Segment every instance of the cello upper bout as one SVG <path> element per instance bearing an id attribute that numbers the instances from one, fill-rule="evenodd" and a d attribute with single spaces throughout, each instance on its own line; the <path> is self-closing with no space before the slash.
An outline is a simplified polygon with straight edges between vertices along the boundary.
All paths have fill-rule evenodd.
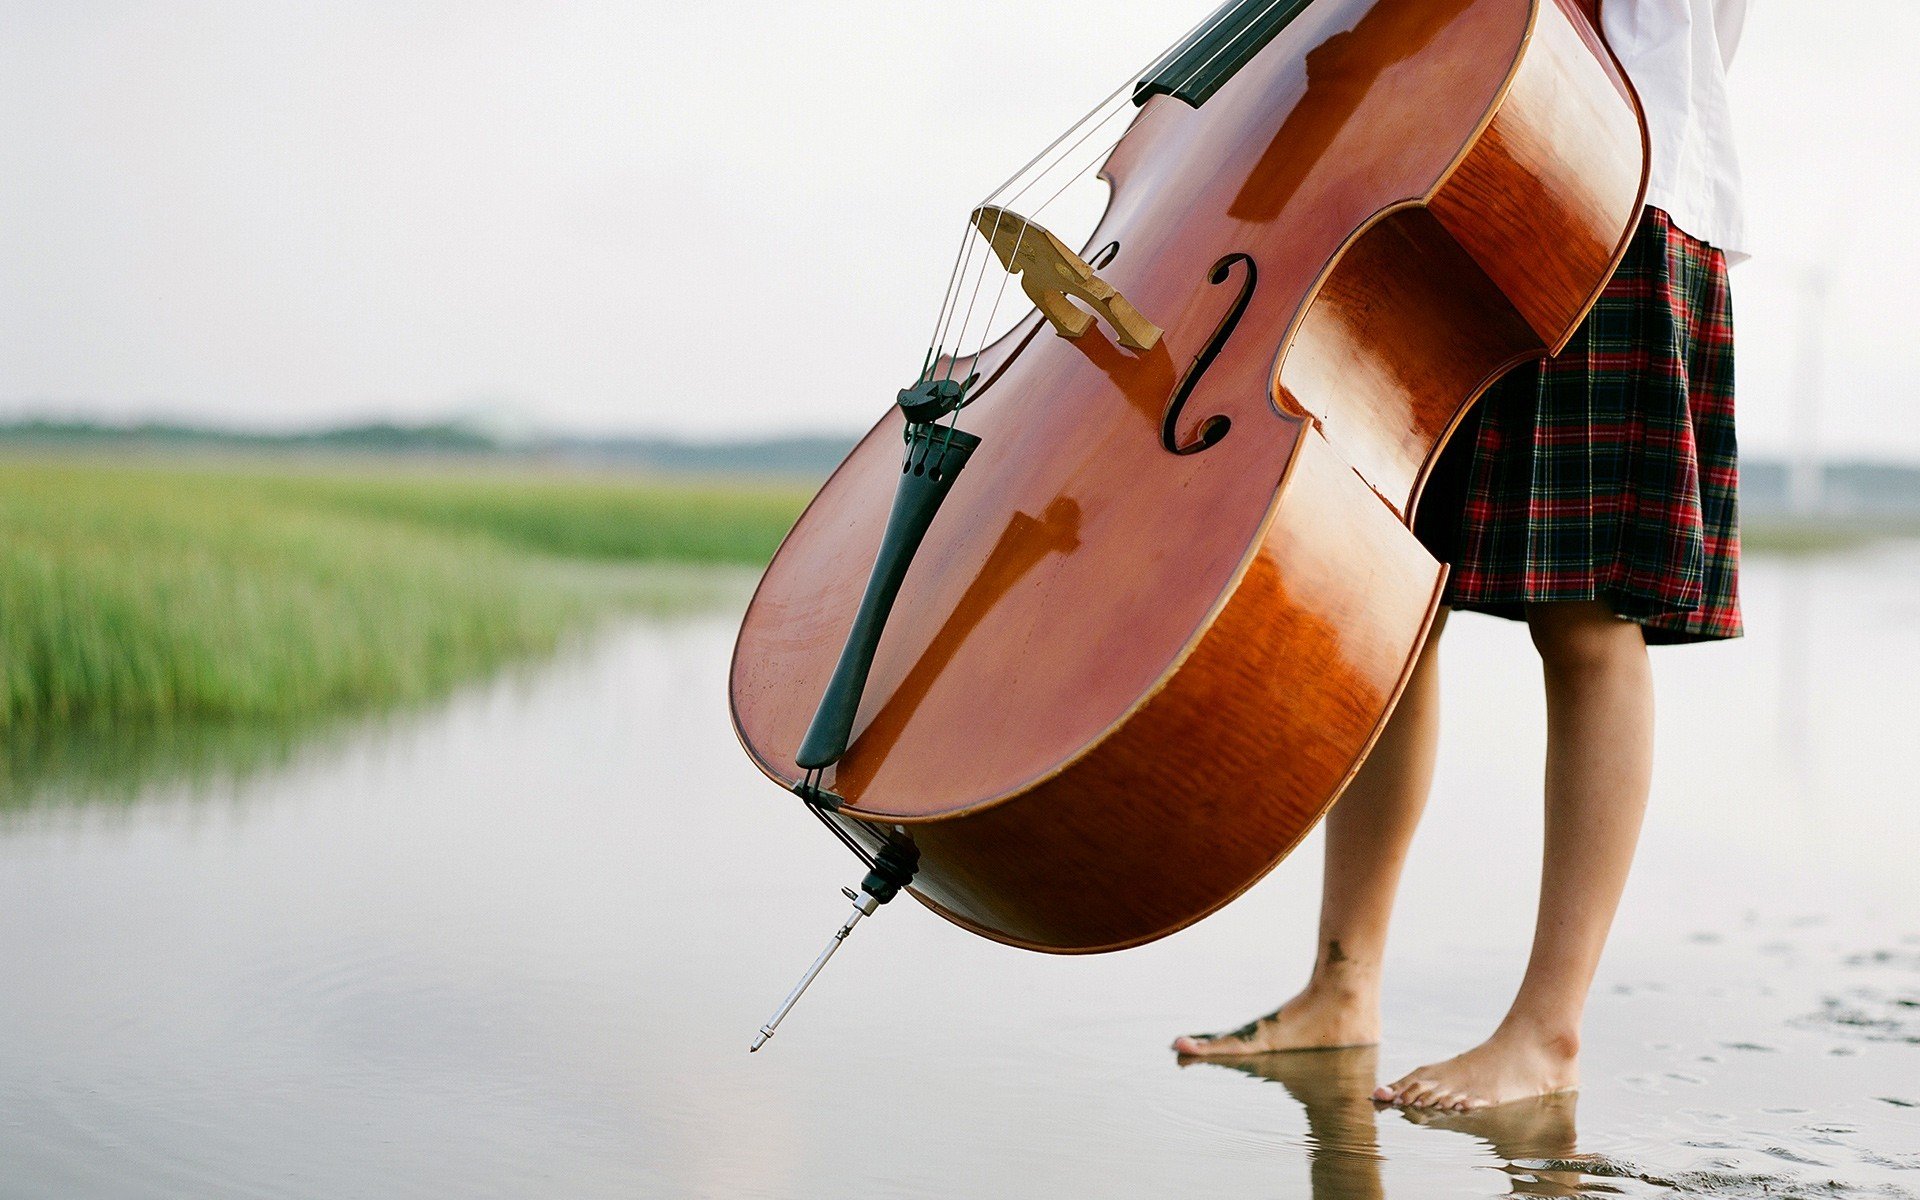
<path id="1" fill-rule="evenodd" d="M 1427 202 L 1434 215 L 1525 318 L 1550 351 L 1557 351 L 1573 333 L 1623 257 L 1644 203 L 1648 173 L 1647 134 L 1637 98 L 1595 29 L 1568 7 L 1577 0 L 1538 0 L 1532 32 L 1507 88 L 1488 123 Z"/>
<path id="2" fill-rule="evenodd" d="M 1315 417 L 1328 440 L 1396 511 L 1410 517 L 1419 485 L 1452 430 L 1486 386 L 1515 363 L 1555 352 L 1567 341 L 1614 271 L 1637 224 L 1645 188 L 1645 134 L 1629 87 L 1590 29 L 1581 29 L 1559 0 L 1541 0 L 1507 85 L 1478 132 L 1421 204 L 1411 203 L 1379 213 L 1342 248 L 1315 289 L 1275 369 L 1275 407 Z"/>

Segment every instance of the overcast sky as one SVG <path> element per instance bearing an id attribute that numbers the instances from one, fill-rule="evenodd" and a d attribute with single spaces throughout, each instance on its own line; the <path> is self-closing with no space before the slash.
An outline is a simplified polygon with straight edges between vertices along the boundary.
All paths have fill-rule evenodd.
<path id="1" fill-rule="evenodd" d="M 261 426 L 474 414 L 553 429 L 718 435 L 864 427 L 917 368 L 969 205 L 1218 0 L 1093 0 L 1068 6 L 1015 0 L 633 3 L 352 0 L 317 3 L 0 1 L 0 411 L 188 418 Z M 1907 211 L 1920 168 L 1919 5 L 1912 0 L 1757 0 L 1734 76 L 1757 259 L 1735 271 L 1743 446 L 1779 454 L 1796 434 L 1808 349 L 1825 344 L 1818 435 L 1829 453 L 1920 459 L 1920 350 L 1912 278 L 1920 269 L 1920 224 Z"/>

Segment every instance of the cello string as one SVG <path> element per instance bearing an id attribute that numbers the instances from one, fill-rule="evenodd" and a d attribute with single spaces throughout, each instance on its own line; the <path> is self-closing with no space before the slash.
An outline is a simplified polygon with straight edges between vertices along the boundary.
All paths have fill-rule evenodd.
<path id="1" fill-rule="evenodd" d="M 1204 31 L 1209 32 L 1227 19 L 1229 5 L 1223 5 L 1221 9 L 1198 22 L 1097 103 L 1018 170 L 992 191 L 980 203 L 990 203 L 1037 163 L 1116 99 L 1147 77 L 1172 54 Z M 957 308 L 957 289 L 961 284 L 964 268 L 957 264 L 949 282 L 948 296 L 943 299 L 941 308 L 950 320 L 952 308 Z M 941 319 L 937 317 L 935 339 L 929 350 L 930 354 L 937 354 L 944 346 L 945 333 Z M 963 259 L 972 245 L 970 234 L 963 234 Z M 1098 123 L 1103 124 L 1112 118 L 1110 114 Z"/>
<path id="2" fill-rule="evenodd" d="M 1069 160 L 1069 156 L 1116 117 L 1126 111 L 1126 106 L 1124 104 L 1114 108 L 1096 122 L 1091 122 L 1092 113 L 1081 121 L 1086 128 L 1077 139 L 1061 153 L 1059 157 L 1040 172 L 1032 176 L 1016 191 L 1009 196 L 1005 195 L 1006 190 L 1026 172 L 1017 173 L 986 199 L 982 204 L 999 202 L 996 206 L 1004 213 L 1015 202 L 1030 191 L 1061 165 Z M 1038 210 L 1030 217 L 1013 214 L 1021 217 L 1022 224 L 1016 236 L 1010 258 L 1017 254 L 1024 242 L 1024 237 L 1033 219 L 1037 218 L 1039 214 Z M 992 328 L 992 322 L 999 306 L 1000 297 L 1004 296 L 1005 282 L 1004 278 L 986 322 L 981 331 L 982 348 Z M 1068 186 L 1085 176 L 1088 169 L 1098 161 L 1098 157 L 1093 161 L 1076 171 L 1069 177 L 1066 185 L 1054 193 L 1054 199 Z M 959 333 L 956 338 L 955 354 L 957 358 L 958 349 L 965 346 L 967 333 L 970 327 L 970 322 L 963 322 Z M 1123 91 L 1132 84 L 1130 83 L 1117 90 L 1107 101 L 1103 101 L 1101 107 L 1106 107 Z M 983 260 L 981 277 L 976 283 L 976 288 L 984 283 L 985 264 Z M 1063 134 L 1061 139 L 1056 139 L 1056 145 L 1067 136 Z M 998 225 L 996 218 L 996 233 Z"/>
<path id="3" fill-rule="evenodd" d="M 1087 124 L 1088 118 L 1083 118 L 1082 125 L 1086 125 L 1086 131 L 1053 162 L 1037 175 L 1030 179 L 1004 203 L 997 205 L 1001 210 L 1003 215 L 1011 201 L 1017 199 L 1031 189 L 1038 180 L 1043 179 L 1065 161 L 1069 155 L 1116 115 L 1121 109 L 1115 109 L 1095 123 Z M 970 300 L 967 312 L 967 318 L 962 321 L 959 331 L 955 336 L 955 346 L 952 353 L 956 359 L 959 355 L 959 350 L 966 344 L 968 331 L 971 327 L 970 319 L 974 304 Z M 976 213 L 981 206 L 992 204 L 1003 196 L 1007 189 L 1025 173 L 1026 167 L 1022 171 L 1017 173 L 984 199 L 974 210 Z M 975 278 L 974 287 L 976 300 L 979 288 L 984 285 L 987 262 L 983 255 L 980 274 Z M 1022 226 L 1015 240 L 1014 252 L 1017 253 L 1023 241 L 1029 219 L 1022 216 Z M 939 335 L 938 341 L 940 348 L 945 348 L 947 329 L 942 329 Z M 981 334 L 984 342 L 986 330 L 991 330 L 991 315 Z M 996 216 L 994 231 L 998 232 L 1001 216 Z M 1100 107 L 1106 107 L 1114 97 L 1110 97 Z M 1056 145 L 1068 135 L 1064 134 L 1056 141 Z M 1072 133 L 1081 126 L 1076 126 L 1067 133 Z M 969 228 L 972 228 L 970 213 Z M 964 287 L 964 278 L 961 283 Z"/>
<path id="4" fill-rule="evenodd" d="M 953 318 L 958 314 L 961 293 L 964 289 L 968 270 L 973 261 L 976 231 L 972 223 L 971 215 L 962 232 L 962 253 L 955 279 L 950 283 L 954 290 L 944 323 L 936 336 L 935 350 L 936 362 L 939 351 L 945 349 Z M 986 270 L 985 253 L 974 283 L 974 289 L 976 293 Z M 955 355 L 964 337 L 964 321 L 962 331 L 955 335 Z"/>
<path id="5" fill-rule="evenodd" d="M 1009 270 L 1003 272 L 994 300 L 982 329 L 982 352 L 986 347 L 985 343 L 1013 272 Z M 1017 254 L 1023 237 L 1029 224 L 1023 219 L 1021 231 L 1016 236 L 1014 248 L 1010 258 Z"/>
<path id="6" fill-rule="evenodd" d="M 1062 163 L 1092 135 L 1111 121 L 1115 116 L 1128 110 L 1125 103 L 1113 107 L 1096 121 L 1092 119 L 1093 114 L 1089 114 L 1071 133 L 1084 129 L 1079 137 L 1042 170 L 1032 173 L 1027 182 L 1009 196 L 1007 191 L 1013 184 L 1029 174 L 1031 164 L 999 186 L 983 203 L 993 203 L 1004 197 L 1015 199 L 1024 194 Z M 1111 105 L 1111 99 L 1101 107 L 1105 108 Z"/>
<path id="7" fill-rule="evenodd" d="M 1176 91 L 1197 79 L 1221 56 L 1256 29 L 1259 21 L 1288 0 L 1268 0 L 1256 17 L 1237 33 L 1230 37 L 1191 70 L 1175 87 Z M 1085 132 L 1052 163 L 1045 169 L 1028 181 L 1009 198 L 1008 202 L 1018 200 L 1058 167 L 1081 145 L 1117 115 L 1126 109 L 1122 106 L 1088 126 Z M 1088 172 L 1107 159 L 1131 130 L 1131 125 L 1118 138 L 1096 153 L 1051 194 L 1035 210 L 1034 217 L 1044 211 L 1071 186 L 1085 177 Z M 958 350 L 966 344 L 967 333 L 971 326 L 971 316 L 980 286 L 984 283 L 985 264 L 983 260 L 980 278 L 976 279 L 974 297 L 968 301 L 967 316 L 963 320 L 949 364 L 948 377 L 951 377 L 952 368 L 960 356 Z M 1105 107 L 1122 92 L 1137 83 L 1146 71 L 1132 81 L 1119 87 L 1084 117 L 1081 122 L 1056 139 L 1049 151 L 1082 125 L 1086 125 L 1099 110 Z M 992 327 L 992 323 L 1005 289 L 1004 277 L 981 333 L 982 351 Z M 1043 151 L 987 198 L 989 202 L 999 197 L 1001 193 L 1048 152 Z M 1015 243 L 1010 258 L 1019 252 L 1027 229 L 1032 223 L 1032 218 L 1022 217 L 1022 226 L 1015 238 Z M 1147 72 L 1193 36 L 1191 32 L 1149 63 Z M 1212 23 L 1216 26 L 1227 17 L 1227 9 L 1224 5 L 1220 12 L 1216 13 Z M 998 231 L 999 221 L 997 217 L 994 230 Z M 1200 26 L 1209 25 L 1204 20 Z"/>
<path id="8" fill-rule="evenodd" d="M 1240 40 L 1252 32 L 1257 25 L 1258 21 L 1286 2 L 1290 4 L 1291 0 L 1268 0 L 1267 4 L 1247 27 L 1243 29 L 1225 42 L 1205 59 L 1191 70 L 1186 77 L 1175 86 L 1175 90 L 1185 87 L 1199 77 L 1213 62 L 1230 49 Z M 1071 146 L 1063 152 L 1060 160 L 1037 175 L 1012 196 L 1008 200 L 1016 200 L 1034 187 L 1069 155 L 1103 126 L 1126 109 L 1120 108 L 1088 127 L 1086 132 Z M 1104 160 L 1124 139 L 1124 134 L 1103 150 L 1096 153 L 1090 161 L 1074 172 L 1067 186 L 1084 176 L 1088 170 Z M 1061 194 L 1064 189 L 1064 185 L 1036 210 L 1036 215 Z M 989 202 L 999 195 L 999 191 L 989 198 Z M 1165 53 L 1171 53 L 1171 49 L 1161 55 L 1165 58 Z M 1108 102 L 1102 101 L 1102 107 Z M 1007 186 L 1003 185 L 1001 191 Z M 1056 143 L 1062 139 L 1056 139 Z M 1007 181 L 1010 185 L 1012 180 Z"/>
<path id="9" fill-rule="evenodd" d="M 1093 118 L 1123 94 L 1136 87 L 1180 48 L 1213 31 L 1230 18 L 1233 5 L 1226 4 L 1192 27 L 1091 108 L 1077 121 L 994 190 L 981 203 L 991 203 L 1076 131 L 1092 123 L 1094 127 L 1106 124 L 1118 112 L 1125 111 L 1124 105 L 1095 122 Z M 1212 53 L 1175 86 L 1175 91 L 1192 82 L 1221 54 L 1252 30 L 1257 22 L 1280 4 L 1291 0 L 1270 0 L 1253 21 Z M 1030 189 L 1037 178 L 1021 188 L 1021 194 Z M 1076 146 L 1092 135 L 1090 131 L 1075 142 Z M 1060 155 L 1063 159 L 1075 147 L 1071 146 Z M 1051 173 L 1051 166 L 1039 174 Z"/>
<path id="10" fill-rule="evenodd" d="M 1094 105 L 1073 124 L 988 195 L 981 203 L 989 203 L 1023 174 L 1051 152 L 1099 112 L 1153 71 L 1161 62 L 1205 28 L 1208 32 L 1226 19 L 1228 5 L 1223 5 L 1222 9 L 1204 18 L 1151 59 L 1140 69 Z"/>
<path id="11" fill-rule="evenodd" d="M 1088 162 L 1070 176 L 1033 210 L 1035 217 L 1044 212 L 1069 188 L 1086 176 L 1088 172 L 1107 160 L 1124 140 L 1129 128 L 1110 144 L 1093 155 Z M 1176 87 L 1183 87 L 1197 78 L 1220 56 L 1255 28 L 1258 21 L 1287 0 L 1270 0 L 1252 23 L 1224 43 L 1191 71 Z M 994 305 L 991 309 L 981 335 L 983 340 L 990 334 L 998 307 L 1000 297 L 1004 295 L 1006 279 L 1003 279 Z M 1012 199 L 1018 199 L 1060 164 L 1056 162 L 1025 185 Z M 1099 124 L 1090 127 L 1067 153 L 1071 152 L 1085 141 L 1115 114 L 1111 114 Z M 1023 225 L 1013 248 L 1016 255 L 1027 228 L 1032 222 L 1023 217 Z"/>
<path id="12" fill-rule="evenodd" d="M 956 285 L 972 243 L 971 228 L 963 233 L 950 274 L 948 287 L 935 322 L 933 334 L 921 374 L 922 380 L 928 379 L 938 349 L 944 341 L 945 323 L 950 318 L 950 307 L 956 295 Z"/>
<path id="13" fill-rule="evenodd" d="M 1209 33 L 1227 20 L 1229 5 L 1225 6 L 1186 34 L 1148 64 L 1146 68 L 1094 106 L 1078 123 L 1060 136 L 1041 155 L 1037 155 L 991 194 L 983 203 L 991 203 L 1049 152 L 1077 130 L 1092 122 L 1092 127 L 1061 154 L 1061 161 L 1097 129 L 1125 110 L 1124 106 L 1093 123 L 1092 118 L 1123 92 L 1136 86 L 1148 76 L 1159 63 L 1188 42 L 1206 25 Z M 1221 56 L 1256 29 L 1259 22 L 1281 5 L 1294 0 L 1268 0 L 1260 12 L 1240 31 L 1224 42 L 1190 71 L 1172 90 L 1177 91 L 1196 80 Z M 1014 199 L 1028 191 L 1054 168 L 1050 166 L 1015 193 Z"/>
<path id="14" fill-rule="evenodd" d="M 965 344 L 966 331 L 970 327 L 973 310 L 979 296 L 980 282 L 977 281 L 974 289 L 967 302 L 966 314 L 962 321 L 959 333 L 956 338 L 955 352 L 949 356 L 944 380 L 951 380 L 952 374 L 959 358 L 957 349 Z M 998 234 L 1001 221 L 1005 215 L 1005 209 L 998 209 L 996 213 L 992 232 L 985 237 L 990 248 L 993 237 Z M 983 255 L 979 280 L 983 282 L 988 255 Z"/>
<path id="15" fill-rule="evenodd" d="M 1071 186 L 1085 178 L 1125 137 L 1125 132 L 1108 147 L 1106 152 L 1097 153 L 1082 167 L 1067 177 L 1066 181 L 1035 209 L 1031 217 L 1012 213 L 1022 221 L 1009 256 L 1010 263 L 1018 254 L 1027 232 L 1035 220 Z M 999 207 L 995 223 L 996 234 L 1001 218 L 1011 210 L 1006 206 L 1018 200 L 1067 159 L 1065 154 L 1070 154 L 1115 117 L 1125 111 L 1124 107 L 1110 113 L 1098 123 L 1090 126 L 1060 159 L 1025 184 Z M 1003 273 L 994 299 L 980 333 L 983 351 L 1013 271 L 1010 265 Z M 966 344 L 973 304 L 969 302 L 967 319 L 962 322 L 951 364 L 959 357 L 958 350 Z M 984 282 L 985 262 L 983 257 L 981 278 L 976 284 L 976 290 Z"/>
<path id="16" fill-rule="evenodd" d="M 1044 157 L 1046 152 L 1038 155 L 981 201 L 974 209 L 991 204 L 997 208 L 993 232 L 997 235 L 1002 221 L 1009 213 L 1021 221 L 1008 260 L 1015 258 L 1024 244 L 1024 238 L 1038 213 L 1028 216 L 1011 211 L 1010 205 L 1026 194 L 1060 166 L 1082 145 L 1117 116 L 1127 111 L 1125 103 L 1113 107 L 1114 101 L 1137 82 L 1137 77 L 1118 87 L 1083 117 L 1080 122 L 1055 139 L 1049 152 L 1077 130 L 1084 129 L 1080 136 L 1043 169 L 1026 180 L 1018 190 L 1007 196 L 1006 191 Z M 949 374 L 960 349 L 964 347 L 978 290 L 984 285 L 988 259 L 983 255 L 980 273 L 975 282 L 975 296 L 970 302 L 956 339 L 953 358 L 949 362 Z M 1010 268 L 1003 272 L 995 297 L 981 330 L 982 350 L 1004 295 L 1007 281 L 1012 272 Z M 1087 167 L 1082 167 L 1069 178 L 1067 187 L 1086 174 Z M 1103 109 L 1111 109 L 1096 121 L 1092 118 Z M 1171 52 L 1170 48 L 1155 59 L 1155 63 Z M 1191 33 L 1175 43 L 1176 47 L 1191 37 Z M 1065 189 L 1054 192 L 1054 199 Z"/>

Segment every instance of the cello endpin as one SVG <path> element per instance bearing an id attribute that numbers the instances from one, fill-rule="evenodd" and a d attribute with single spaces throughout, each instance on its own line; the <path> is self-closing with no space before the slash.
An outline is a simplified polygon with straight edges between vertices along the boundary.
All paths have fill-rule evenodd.
<path id="1" fill-rule="evenodd" d="M 842 888 L 842 893 L 852 903 L 854 911 L 845 920 L 772 1016 L 759 1030 L 748 1049 L 755 1053 L 769 1041 L 780 1024 L 860 920 L 876 911 L 880 905 L 892 899 L 911 879 L 919 857 L 910 842 L 895 841 L 882 848 L 873 868 L 862 882 L 861 889 Z"/>

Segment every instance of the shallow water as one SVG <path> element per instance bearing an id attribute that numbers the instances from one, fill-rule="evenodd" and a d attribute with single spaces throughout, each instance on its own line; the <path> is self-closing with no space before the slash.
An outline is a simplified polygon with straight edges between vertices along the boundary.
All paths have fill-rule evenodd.
<path id="1" fill-rule="evenodd" d="M 1744 644 L 1659 650 L 1662 751 L 1646 844 L 1592 1006 L 1582 1094 L 1471 1117 L 1417 1120 L 1362 1101 L 1372 1079 L 1461 1048 L 1491 1028 L 1523 967 L 1537 869 L 1542 712 L 1524 631 L 1486 618 L 1456 619 L 1445 652 L 1449 731 L 1436 796 L 1414 854 L 1389 960 L 1388 1042 L 1377 1052 L 1280 1056 L 1245 1067 L 1176 1064 L 1164 1046 L 1174 1032 L 1234 1025 L 1285 997 L 1309 962 L 1319 853 L 1313 844 L 1224 913 L 1177 937 L 1121 955 L 1059 960 L 974 940 L 906 902 L 864 924 L 766 1052 L 748 1057 L 746 1041 L 841 918 L 853 862 L 741 757 L 724 718 L 724 675 L 735 612 L 628 626 L 555 663 L 467 691 L 435 711 L 349 727 L 222 761 L 216 748 L 103 789 L 85 768 L 94 748 L 38 746 L 0 777 L 0 1197 L 681 1196 L 1615 1196 L 1920 1196 L 1920 818 L 1909 750 L 1920 691 L 1920 547 L 1892 547 L 1838 558 L 1750 563 Z"/>

